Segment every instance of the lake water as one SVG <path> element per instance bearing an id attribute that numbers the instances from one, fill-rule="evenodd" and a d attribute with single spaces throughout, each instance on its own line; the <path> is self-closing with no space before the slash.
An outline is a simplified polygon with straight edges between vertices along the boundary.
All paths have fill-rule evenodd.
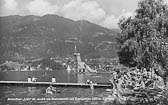
<path id="1" fill-rule="evenodd" d="M 104 88 L 97 88 L 93 90 L 89 88 L 84 88 L 64 87 L 56 87 L 57 92 L 53 94 L 46 94 L 45 90 L 46 90 L 47 87 L 38 86 L 38 87 L 15 86 L 14 86 L 0 86 L 0 105 L 109 105 L 109 102 L 105 102 L 103 98 L 108 96 L 111 93 L 107 93 Z M 27 81 L 28 76 L 35 76 L 37 79 L 37 81 L 43 82 L 51 82 L 51 77 L 55 76 L 57 80 L 57 82 L 68 82 L 79 83 L 84 82 L 88 79 L 92 80 L 93 82 L 100 83 L 108 82 L 109 78 L 110 78 L 110 74 L 83 74 L 72 72 L 68 72 L 64 70 L 60 71 L 16 71 L 0 72 L 0 80 L 21 81 Z"/>
<path id="2" fill-rule="evenodd" d="M 108 96 L 109 94 L 105 92 L 105 89 L 95 89 L 94 91 L 89 88 L 74 88 L 68 87 L 70 88 L 64 87 L 56 87 L 57 90 L 59 90 L 59 93 L 50 94 L 46 94 L 45 91 L 46 87 L 30 87 L 12 86 L 0 86 L 0 105 L 109 105 L 109 103 L 104 101 L 104 99 L 103 98 Z"/>
<path id="3" fill-rule="evenodd" d="M 96 83 L 105 83 L 109 82 L 109 79 L 111 74 L 103 74 L 87 73 L 83 74 L 85 73 L 80 73 L 72 72 L 74 71 L 69 72 L 65 70 L 57 70 L 53 71 L 14 71 L 0 72 L 0 80 L 3 81 L 7 80 L 8 81 L 27 81 L 27 79 L 29 76 L 32 77 L 36 77 L 38 82 L 51 82 L 51 80 L 53 76 L 55 77 L 57 82 L 66 82 L 77 83 L 81 83 L 86 82 L 87 79 L 91 80 Z"/>

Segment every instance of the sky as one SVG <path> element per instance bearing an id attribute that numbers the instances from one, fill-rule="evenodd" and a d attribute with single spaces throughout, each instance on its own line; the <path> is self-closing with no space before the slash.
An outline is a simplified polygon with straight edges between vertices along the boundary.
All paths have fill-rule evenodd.
<path id="1" fill-rule="evenodd" d="M 65 17 L 65 18 L 69 18 L 76 21 L 79 20 L 87 20 L 94 23 L 111 29 L 114 28 L 118 28 L 117 22 L 123 17 L 127 17 L 135 15 L 134 14 L 134 12 L 137 7 L 139 0 L 0 0 L 0 16 L 19 15 L 23 16 L 28 15 L 35 15 L 42 16 L 48 14 L 54 14 Z M 165 1 L 168 3 L 168 0 Z"/>

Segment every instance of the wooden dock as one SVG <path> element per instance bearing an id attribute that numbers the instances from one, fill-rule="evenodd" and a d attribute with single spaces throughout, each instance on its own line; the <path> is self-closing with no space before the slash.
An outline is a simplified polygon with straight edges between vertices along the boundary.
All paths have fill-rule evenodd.
<path id="1" fill-rule="evenodd" d="M 49 82 L 34 82 L 20 81 L 0 81 L 0 85 L 5 85 L 20 86 L 47 86 L 51 85 L 57 87 L 55 86 L 66 87 L 84 87 L 88 88 L 91 86 L 89 84 L 81 83 L 63 83 L 55 82 L 57 83 Z M 93 86 L 96 88 L 107 88 L 112 87 L 108 84 L 103 84 L 93 83 Z"/>

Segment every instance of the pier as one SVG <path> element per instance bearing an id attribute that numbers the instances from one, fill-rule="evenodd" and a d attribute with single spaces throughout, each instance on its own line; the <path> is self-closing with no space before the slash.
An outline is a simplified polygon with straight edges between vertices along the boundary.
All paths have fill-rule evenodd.
<path id="1" fill-rule="evenodd" d="M 47 86 L 51 85 L 57 87 L 57 86 L 64 87 L 78 87 L 89 88 L 90 86 L 90 84 L 82 83 L 63 83 L 55 82 L 57 83 L 49 82 L 34 82 L 20 81 L 0 81 L 0 85 L 5 85 L 20 86 Z M 105 84 L 93 83 L 93 86 L 96 88 L 107 88 L 111 87 L 110 84 L 106 83 L 108 84 Z"/>

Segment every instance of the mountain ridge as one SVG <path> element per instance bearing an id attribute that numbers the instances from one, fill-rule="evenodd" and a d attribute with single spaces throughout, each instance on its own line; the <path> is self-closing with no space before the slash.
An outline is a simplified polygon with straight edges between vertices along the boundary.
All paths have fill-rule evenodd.
<path id="1" fill-rule="evenodd" d="M 74 38 L 78 38 L 78 49 L 82 56 L 87 58 L 104 57 L 115 57 L 116 55 L 115 43 L 116 41 L 115 39 L 119 31 L 117 30 L 112 30 L 98 25 L 90 22 L 86 20 L 82 20 L 76 21 L 69 19 L 56 15 L 50 15 L 38 16 L 30 15 L 26 16 L 12 15 L 14 16 L 10 16 L 0 17 L 0 42 L 1 40 L 0 47 L 1 49 L 0 54 L 1 54 L 0 58 L 2 61 L 11 60 L 19 60 L 24 61 L 22 60 L 44 57 L 49 56 L 47 57 L 63 56 L 72 55 L 74 51 L 74 44 L 72 43 L 67 43 L 67 40 L 71 40 L 73 43 L 72 39 Z M 107 43 L 105 42 L 110 42 L 109 41 L 114 43 Z M 103 45 L 99 48 L 96 48 L 100 46 L 101 45 Z M 104 46 L 106 47 L 101 47 Z"/>

